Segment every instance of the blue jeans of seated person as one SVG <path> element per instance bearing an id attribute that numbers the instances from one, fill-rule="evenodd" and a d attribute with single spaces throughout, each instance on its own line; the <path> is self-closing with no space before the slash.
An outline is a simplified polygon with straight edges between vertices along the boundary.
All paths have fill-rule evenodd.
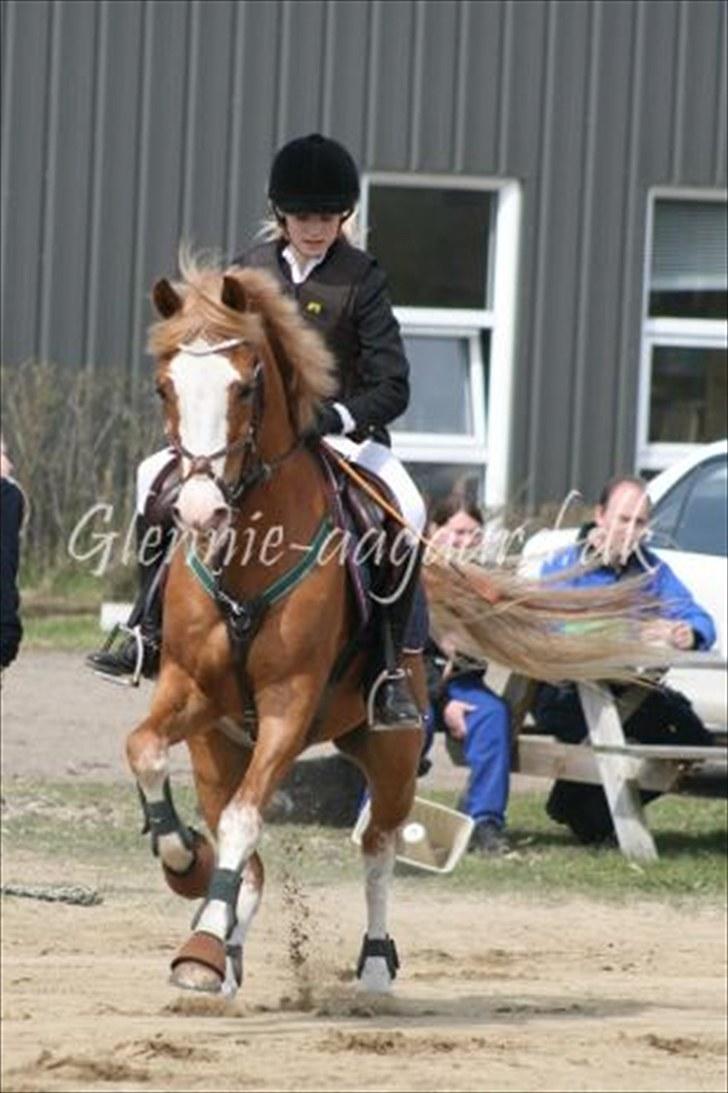
<path id="1" fill-rule="evenodd" d="M 482 682 L 482 675 L 476 672 L 458 677 L 449 683 L 446 697 L 474 705 L 475 709 L 465 715 L 467 733 L 462 743 L 464 755 L 470 772 L 467 787 L 459 807 L 476 821 L 491 821 L 499 827 L 504 827 L 510 780 L 510 714 L 507 704 Z"/>

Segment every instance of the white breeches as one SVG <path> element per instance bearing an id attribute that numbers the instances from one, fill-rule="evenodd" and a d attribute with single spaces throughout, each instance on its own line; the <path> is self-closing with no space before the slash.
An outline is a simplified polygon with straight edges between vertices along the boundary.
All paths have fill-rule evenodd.
<path id="1" fill-rule="evenodd" d="M 347 437 L 332 435 L 324 438 L 326 444 L 350 461 L 363 467 L 379 476 L 392 491 L 398 502 L 403 516 L 409 527 L 419 534 L 423 532 L 426 520 L 426 509 L 424 501 L 415 483 L 403 465 L 387 446 L 372 440 L 356 443 Z"/>
<path id="2" fill-rule="evenodd" d="M 143 460 L 137 470 L 136 493 L 136 510 L 138 514 L 143 513 L 149 491 L 155 479 L 164 466 L 175 458 L 175 454 L 172 448 L 166 447 Z"/>

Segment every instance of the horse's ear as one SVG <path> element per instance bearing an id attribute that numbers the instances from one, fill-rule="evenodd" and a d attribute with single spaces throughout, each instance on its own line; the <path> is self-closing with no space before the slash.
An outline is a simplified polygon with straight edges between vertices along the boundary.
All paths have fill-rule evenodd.
<path id="1" fill-rule="evenodd" d="M 163 278 L 159 280 L 153 285 L 152 298 L 156 308 L 160 315 L 165 319 L 169 318 L 182 308 L 182 299 L 172 286 L 169 281 Z"/>
<path id="2" fill-rule="evenodd" d="M 249 301 L 245 288 L 234 276 L 224 275 L 223 280 L 221 298 L 223 304 L 233 310 L 240 312 L 244 312 L 248 309 Z"/>

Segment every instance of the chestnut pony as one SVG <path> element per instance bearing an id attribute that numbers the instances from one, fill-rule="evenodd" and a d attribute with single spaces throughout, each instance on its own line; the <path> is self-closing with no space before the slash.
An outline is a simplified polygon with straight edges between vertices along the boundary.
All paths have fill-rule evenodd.
<path id="1" fill-rule="evenodd" d="M 298 755 L 311 743 L 331 740 L 364 770 L 371 792 L 371 820 L 362 841 L 368 923 L 357 971 L 364 989 L 388 990 L 397 969 L 397 953 L 387 930 L 387 895 L 394 862 L 395 833 L 411 808 L 422 741 L 420 729 L 369 731 L 361 687 L 362 653 L 356 654 L 334 684 L 331 672 L 357 625 L 345 567 L 336 551 L 322 549 L 329 526 L 325 476 L 313 453 L 300 439 L 312 422 L 317 402 L 335 391 L 333 361 L 322 342 L 270 276 L 262 271 L 235 269 L 225 273 L 186 262 L 180 283 L 156 283 L 152 297 L 161 318 L 151 329 L 149 345 L 157 363 L 156 379 L 169 440 L 179 455 L 182 483 L 174 511 L 192 546 L 173 551 L 165 592 L 161 666 L 148 716 L 128 735 L 127 756 L 137 782 L 153 849 L 173 890 L 191 899 L 203 897 L 189 937 L 172 962 L 172 982 L 180 988 L 234 994 L 242 979 L 242 946 L 261 899 L 264 869 L 258 852 L 263 810 Z M 220 604 L 233 604 L 233 614 L 274 588 L 245 655 L 244 675 L 258 724 L 254 746 L 243 746 L 233 731 L 243 723 L 240 673 Z M 168 775 L 168 748 L 183 740 L 189 749 L 200 810 L 218 848 L 181 821 L 173 804 Z M 203 559 L 211 535 L 230 530 L 224 559 L 208 566 Z"/>
<path id="2" fill-rule="evenodd" d="M 173 551 L 165 592 L 161 666 L 149 714 L 127 738 L 127 755 L 137 781 L 148 830 L 170 888 L 189 899 L 202 899 L 190 936 L 172 961 L 172 982 L 182 988 L 234 995 L 242 980 L 242 947 L 262 896 L 263 868 L 258 852 L 263 810 L 298 755 L 311 743 L 330 740 L 363 769 L 371 793 L 371 818 L 362 840 L 368 922 L 356 972 L 365 990 L 388 991 L 398 967 L 396 948 L 387 931 L 387 899 L 394 861 L 396 832 L 411 808 L 422 741 L 419 728 L 369 730 L 362 692 L 363 653 L 341 659 L 358 624 L 339 550 L 325 550 L 331 526 L 324 470 L 303 439 L 320 400 L 336 391 L 333 361 L 322 342 L 267 272 L 235 268 L 226 273 L 185 262 L 180 284 L 158 281 L 152 295 L 161 317 L 149 334 L 168 436 L 178 455 L 182 481 L 175 507 L 178 524 L 188 532 L 188 548 Z M 631 615 L 624 633 L 614 631 L 620 616 L 632 611 L 630 581 L 605 588 L 563 590 L 525 581 L 507 570 L 443 565 L 436 560 L 424 573 L 435 627 L 454 633 L 463 648 L 539 679 L 603 678 L 626 661 L 648 665 L 656 653 L 630 640 Z M 217 846 L 183 823 L 174 808 L 168 776 L 168 748 L 184 740 L 189 750 L 200 810 Z M 588 630 L 558 627 L 572 618 L 607 621 L 607 631 Z M 253 712 L 257 739 L 245 743 L 246 708 Z M 227 544 L 205 561 L 214 538 Z M 245 649 L 244 667 L 234 649 L 238 638 Z"/>

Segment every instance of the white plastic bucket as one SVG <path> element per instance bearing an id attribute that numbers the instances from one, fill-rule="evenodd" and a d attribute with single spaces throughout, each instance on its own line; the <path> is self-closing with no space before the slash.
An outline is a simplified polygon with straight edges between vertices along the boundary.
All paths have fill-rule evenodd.
<path id="1" fill-rule="evenodd" d="M 457 811 L 423 798 L 415 797 L 411 810 L 398 832 L 396 844 L 396 860 L 404 864 L 439 874 L 447 874 L 453 870 L 467 848 L 474 825 L 474 819 Z M 360 846 L 370 815 L 370 803 L 368 800 L 358 818 L 351 837 L 353 842 Z"/>

